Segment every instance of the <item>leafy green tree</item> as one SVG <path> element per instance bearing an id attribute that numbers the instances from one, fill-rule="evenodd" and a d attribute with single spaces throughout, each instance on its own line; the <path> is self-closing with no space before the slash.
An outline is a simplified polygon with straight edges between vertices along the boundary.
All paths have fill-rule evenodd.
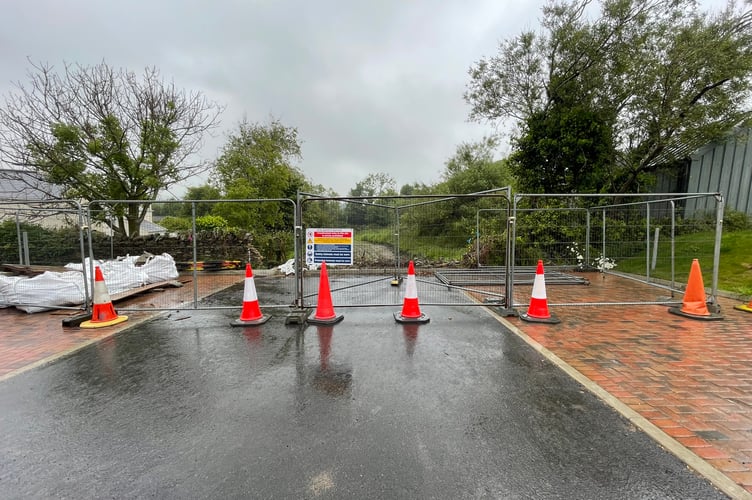
<path id="1" fill-rule="evenodd" d="M 427 194 L 431 194 L 434 188 L 433 186 L 427 185 L 423 183 L 416 182 L 411 184 L 404 184 L 400 189 L 399 194 L 405 196 Z"/>
<path id="2" fill-rule="evenodd" d="M 163 189 L 208 170 L 209 165 L 196 159 L 204 134 L 217 126 L 222 108 L 196 92 L 188 93 L 163 80 L 155 68 L 147 68 L 141 78 L 128 70 L 116 70 L 104 63 L 89 67 L 66 65 L 60 73 L 46 65 L 32 65 L 28 85 L 17 84 L 16 91 L 9 94 L 0 110 L 0 160 L 26 172 L 20 179 L 28 179 L 49 198 L 72 198 L 84 200 L 118 200 L 141 201 L 146 203 L 112 204 L 105 208 L 118 220 L 115 230 L 124 236 L 135 237 L 151 203 Z"/>
<path id="3" fill-rule="evenodd" d="M 465 142 L 458 145 L 454 154 L 446 161 L 441 182 L 435 188 L 435 192 L 450 194 L 470 194 L 493 190 L 514 185 L 515 181 L 506 159 L 495 160 L 494 156 L 499 143 L 497 137 L 486 137 L 476 142 Z M 422 215 L 428 219 L 420 223 L 424 231 L 449 231 L 456 234 L 472 234 L 475 228 L 477 211 L 482 208 L 506 208 L 507 204 L 496 198 L 480 197 L 476 199 L 470 198 L 460 198 L 435 205 L 431 212 Z"/>
<path id="4" fill-rule="evenodd" d="M 297 128 L 286 126 L 276 119 L 271 119 L 267 124 L 241 122 L 236 132 L 230 136 L 213 170 L 212 182 L 226 198 L 239 200 L 285 198 L 295 200 L 299 191 L 304 191 L 311 185 L 300 170 L 293 163 L 302 158 Z M 276 229 L 293 227 L 293 215 L 286 204 L 274 203 L 252 203 L 242 205 L 231 203 L 218 204 L 213 213 L 223 216 L 233 226 L 249 229 L 254 228 Z"/>
<path id="5" fill-rule="evenodd" d="M 442 191 L 453 194 L 468 194 L 514 185 L 514 177 L 509 169 L 505 160 L 494 160 L 494 153 L 498 145 L 498 139 L 491 137 L 487 137 L 475 143 L 462 143 L 458 146 L 454 155 L 446 162 L 441 187 Z"/>
<path id="6" fill-rule="evenodd" d="M 392 219 L 392 211 L 386 208 L 373 205 L 390 205 L 388 201 L 376 198 L 364 200 L 355 200 L 346 206 L 347 219 L 350 225 L 361 227 L 367 224 L 382 226 L 389 224 Z M 379 172 L 370 174 L 349 191 L 348 196 L 357 197 L 397 196 L 396 183 L 393 177 L 386 173 Z"/>
<path id="7" fill-rule="evenodd" d="M 660 165 L 671 164 L 705 143 L 718 138 L 732 126 L 750 118 L 749 100 L 752 95 L 752 10 L 748 1 L 742 7 L 732 2 L 719 13 L 701 12 L 693 0 L 602 0 L 596 17 L 591 20 L 590 0 L 550 1 L 543 9 L 540 33 L 530 30 L 504 41 L 495 56 L 483 58 L 470 68 L 470 82 L 464 97 L 471 104 L 471 119 L 514 124 L 515 145 L 527 151 L 517 159 L 517 166 L 529 170 L 525 175 L 533 175 L 534 161 L 558 162 L 558 166 L 544 171 L 553 177 L 536 187 L 556 186 L 567 192 L 580 186 L 563 187 L 561 182 L 582 182 L 588 188 L 627 193 L 649 182 Z M 591 144 L 586 144 L 588 115 L 596 122 Z M 554 130 L 566 126 L 576 127 L 570 131 Z M 542 147 L 537 160 L 532 149 Z M 590 174 L 603 178 L 597 184 Z M 570 171 L 560 168 L 566 163 Z"/>
<path id="8" fill-rule="evenodd" d="M 221 198 L 221 192 L 217 187 L 207 184 L 199 186 L 189 187 L 183 199 L 193 201 L 218 200 Z M 200 203 L 196 203 L 196 216 L 202 216 L 210 214 L 214 207 L 214 204 Z M 181 204 L 182 211 L 182 215 L 188 217 L 192 216 L 192 208 L 190 203 Z"/>
<path id="9" fill-rule="evenodd" d="M 279 264 L 292 257 L 294 249 L 294 217 L 293 204 L 285 201 L 270 201 L 274 199 L 296 200 L 298 192 L 325 194 L 322 187 L 312 185 L 294 163 L 302 158 L 297 129 L 283 125 L 280 121 L 273 118 L 266 123 L 251 123 L 244 121 L 239 124 L 237 131 L 230 136 L 213 170 L 212 183 L 228 201 L 217 203 L 211 214 L 223 217 L 231 228 L 239 228 L 252 236 L 254 245 L 268 264 Z M 323 215 L 315 203 L 309 215 L 311 220 L 322 220 Z"/>
<path id="10" fill-rule="evenodd" d="M 614 157 L 610 123 L 595 112 L 576 104 L 569 106 L 554 104 L 549 111 L 536 112 L 528 118 L 523 126 L 523 132 L 516 142 L 516 149 L 509 159 L 509 167 L 518 180 L 517 186 L 520 191 L 530 193 L 584 193 L 603 192 L 612 186 L 605 181 L 608 177 Z"/>

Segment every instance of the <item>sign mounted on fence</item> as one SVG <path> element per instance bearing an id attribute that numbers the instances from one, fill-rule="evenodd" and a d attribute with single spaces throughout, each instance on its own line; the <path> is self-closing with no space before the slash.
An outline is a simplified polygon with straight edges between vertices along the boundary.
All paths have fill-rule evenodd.
<path id="1" fill-rule="evenodd" d="M 354 234 L 352 229 L 316 228 L 310 228 L 306 230 L 306 265 L 319 264 L 325 261 L 329 265 L 353 265 L 353 240 Z"/>

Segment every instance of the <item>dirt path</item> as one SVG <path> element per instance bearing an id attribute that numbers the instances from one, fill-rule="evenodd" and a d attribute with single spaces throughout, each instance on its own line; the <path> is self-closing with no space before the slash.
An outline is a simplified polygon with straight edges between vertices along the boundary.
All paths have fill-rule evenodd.
<path id="1" fill-rule="evenodd" d="M 396 265 L 396 256 L 392 247 L 384 245 L 361 241 L 356 241 L 354 247 L 354 261 L 356 266 L 366 267 L 379 266 L 379 267 Z"/>

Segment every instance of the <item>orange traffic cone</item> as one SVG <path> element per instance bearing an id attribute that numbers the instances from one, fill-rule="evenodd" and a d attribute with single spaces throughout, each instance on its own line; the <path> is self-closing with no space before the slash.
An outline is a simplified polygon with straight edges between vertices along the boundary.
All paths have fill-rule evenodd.
<path id="1" fill-rule="evenodd" d="M 252 270 L 250 263 L 247 263 L 246 268 L 243 303 L 241 314 L 239 319 L 231 323 L 234 326 L 251 326 L 265 324 L 271 317 L 263 315 L 260 309 Z"/>
<path id="2" fill-rule="evenodd" d="M 95 280 L 93 288 L 93 307 L 91 319 L 81 323 L 79 328 L 97 328 L 115 325 L 126 321 L 128 316 L 120 316 L 116 313 L 108 292 L 100 266 L 95 266 Z"/>
<path id="3" fill-rule="evenodd" d="M 328 325 L 338 323 L 343 319 L 343 315 L 337 315 L 334 310 L 332 302 L 331 294 L 326 267 L 325 260 L 321 265 L 320 279 L 318 295 L 317 308 L 314 317 L 307 320 L 311 324 Z"/>
<path id="4" fill-rule="evenodd" d="M 416 281 L 413 261 L 409 261 L 408 272 L 402 311 L 399 313 L 394 313 L 395 320 L 400 323 L 427 323 L 431 319 L 425 314 L 421 313 L 419 306 Z"/>
<path id="5" fill-rule="evenodd" d="M 743 304 L 734 306 L 734 309 L 741 310 L 747 312 L 752 312 L 752 298 L 747 304 Z"/>
<path id="6" fill-rule="evenodd" d="M 561 321 L 549 313 L 546 293 L 543 263 L 540 259 L 537 265 L 536 274 L 534 279 L 531 299 L 527 312 L 520 315 L 520 318 L 529 322 L 535 322 L 553 324 L 559 323 Z"/>
<path id="7" fill-rule="evenodd" d="M 669 312 L 678 315 L 694 319 L 709 320 L 719 320 L 724 318 L 721 315 L 712 313 L 708 310 L 706 299 L 706 295 L 699 263 L 698 259 L 693 259 L 683 301 L 681 308 L 677 307 L 669 308 Z"/>

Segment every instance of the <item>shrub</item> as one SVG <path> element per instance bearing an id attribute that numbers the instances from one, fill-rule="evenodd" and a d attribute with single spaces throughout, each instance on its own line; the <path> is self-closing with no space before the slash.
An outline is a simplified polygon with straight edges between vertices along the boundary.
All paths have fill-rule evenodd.
<path id="1" fill-rule="evenodd" d="M 190 231 L 192 228 L 192 223 L 190 218 L 170 216 L 167 216 L 160 220 L 159 224 L 169 230 L 174 232 L 181 231 Z"/>
<path id="2" fill-rule="evenodd" d="M 229 226 L 227 220 L 220 216 L 214 215 L 204 215 L 196 218 L 196 225 L 197 231 L 211 231 L 219 229 L 225 229 Z"/>

